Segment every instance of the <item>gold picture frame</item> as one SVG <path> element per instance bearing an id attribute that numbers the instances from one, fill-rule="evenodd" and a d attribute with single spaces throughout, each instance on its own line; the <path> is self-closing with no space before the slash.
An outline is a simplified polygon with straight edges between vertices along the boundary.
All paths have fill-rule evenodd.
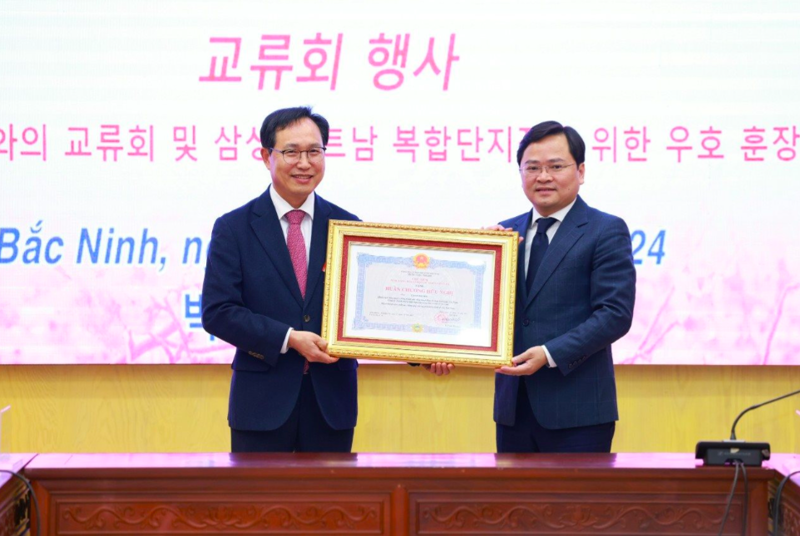
<path id="1" fill-rule="evenodd" d="M 513 355 L 513 335 L 519 237 L 516 232 L 384 224 L 331 220 L 329 228 L 322 327 L 322 337 L 328 341 L 328 353 L 335 357 L 422 363 L 444 362 L 459 365 L 486 367 L 510 366 Z"/>

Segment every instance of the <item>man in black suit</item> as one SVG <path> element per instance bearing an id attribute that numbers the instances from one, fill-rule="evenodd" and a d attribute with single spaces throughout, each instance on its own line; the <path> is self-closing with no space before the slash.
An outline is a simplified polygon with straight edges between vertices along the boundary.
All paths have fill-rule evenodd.
<path id="1" fill-rule="evenodd" d="M 494 414 L 498 452 L 610 452 L 618 411 L 611 345 L 629 330 L 632 321 L 636 277 L 628 228 L 623 220 L 589 207 L 578 194 L 585 172 L 585 144 L 576 130 L 549 120 L 532 127 L 522 139 L 517 154 L 523 189 L 532 206 L 531 210 L 489 228 L 497 230 L 516 230 L 522 238 L 518 259 L 513 366 L 503 366 L 496 371 Z M 426 368 L 438 375 L 446 375 L 453 369 L 452 364 L 436 363 Z"/>
<path id="2" fill-rule="evenodd" d="M 500 223 L 501 227 L 515 230 L 524 238 L 519 250 L 515 321 L 515 355 L 512 366 L 499 368 L 496 377 L 494 416 L 496 427 L 498 452 L 610 452 L 618 414 L 611 344 L 628 332 L 632 322 L 636 277 L 628 228 L 622 219 L 589 207 L 578 194 L 585 172 L 585 144 L 577 132 L 554 121 L 547 121 L 531 128 L 521 141 L 517 155 L 523 189 L 532 206 L 531 210 Z"/>
<path id="3" fill-rule="evenodd" d="M 228 416 L 233 452 L 350 452 L 357 415 L 357 360 L 339 360 L 327 354 L 327 342 L 320 337 L 329 219 L 357 220 L 356 216 L 322 199 L 313 192 L 325 174 L 325 151 L 329 130 L 328 121 L 307 107 L 280 109 L 268 115 L 261 126 L 262 160 L 271 173 L 272 184 L 261 196 L 217 219 L 213 229 L 203 287 L 203 326 L 208 332 L 235 346 Z"/>

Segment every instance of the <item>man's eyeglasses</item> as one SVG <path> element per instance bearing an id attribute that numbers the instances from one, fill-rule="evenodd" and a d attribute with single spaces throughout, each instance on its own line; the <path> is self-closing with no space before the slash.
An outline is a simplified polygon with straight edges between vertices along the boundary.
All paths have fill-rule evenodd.
<path id="1" fill-rule="evenodd" d="M 286 164 L 295 164 L 299 162 L 303 153 L 306 153 L 307 160 L 311 163 L 320 163 L 324 158 L 326 147 L 317 147 L 307 150 L 301 151 L 292 149 L 284 150 L 280 150 L 272 148 L 273 151 L 280 153 L 283 159 Z"/>
<path id="2" fill-rule="evenodd" d="M 569 167 L 577 164 L 574 163 L 572 164 L 555 164 L 547 166 L 529 165 L 522 168 L 522 170 L 527 176 L 536 177 L 544 173 L 547 173 L 552 176 L 557 175 Z"/>

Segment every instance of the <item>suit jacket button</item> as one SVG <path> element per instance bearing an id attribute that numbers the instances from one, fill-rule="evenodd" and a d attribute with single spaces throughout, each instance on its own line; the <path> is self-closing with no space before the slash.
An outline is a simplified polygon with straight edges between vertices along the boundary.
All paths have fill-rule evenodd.
<path id="1" fill-rule="evenodd" d="M 305 315 L 304 314 L 303 321 L 307 323 L 311 321 L 311 319 L 310 315 Z"/>
<path id="2" fill-rule="evenodd" d="M 522 324 L 523 322 L 523 326 L 528 326 L 530 324 L 530 320 L 528 318 L 524 318 Z"/>

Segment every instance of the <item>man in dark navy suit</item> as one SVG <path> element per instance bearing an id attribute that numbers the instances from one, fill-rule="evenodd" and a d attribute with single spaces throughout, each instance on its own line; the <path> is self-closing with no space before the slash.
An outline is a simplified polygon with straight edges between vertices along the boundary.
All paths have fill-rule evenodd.
<path id="1" fill-rule="evenodd" d="M 533 209 L 501 223 L 501 227 L 516 230 L 524 239 L 519 247 L 517 300 L 515 315 L 515 365 L 497 369 L 494 412 L 498 452 L 610 452 L 618 414 L 611 344 L 627 333 L 631 325 L 635 293 L 635 274 L 629 232 L 624 220 L 589 207 L 577 193 L 584 180 L 585 145 L 577 131 L 553 121 L 535 125 L 522 139 L 517 154 L 523 189 Z"/>
<path id="2" fill-rule="evenodd" d="M 313 192 L 325 174 L 325 152 L 329 131 L 328 122 L 308 107 L 281 109 L 268 115 L 261 126 L 262 159 L 271 174 L 272 184 L 262 195 L 216 220 L 212 233 L 203 287 L 203 326 L 208 332 L 236 347 L 233 363 L 228 418 L 233 452 L 350 452 L 357 416 L 357 361 L 328 356 L 327 342 L 320 337 L 329 219 L 357 220 L 356 216 L 322 199 Z"/>

